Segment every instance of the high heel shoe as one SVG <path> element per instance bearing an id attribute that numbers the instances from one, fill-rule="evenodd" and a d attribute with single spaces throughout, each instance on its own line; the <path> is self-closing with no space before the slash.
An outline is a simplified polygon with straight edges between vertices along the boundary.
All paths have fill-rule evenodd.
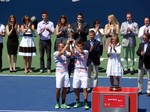
<path id="1" fill-rule="evenodd" d="M 16 72 L 16 68 L 13 68 L 13 72 Z"/>
<path id="2" fill-rule="evenodd" d="M 27 74 L 28 72 L 28 70 L 24 70 L 24 73 Z"/>
<path id="3" fill-rule="evenodd" d="M 32 69 L 29 67 L 26 69 L 31 73 L 32 73 Z"/>
<path id="4" fill-rule="evenodd" d="M 9 70 L 10 73 L 14 72 L 12 71 L 14 70 Z"/>
<path id="5" fill-rule="evenodd" d="M 13 72 L 13 67 L 11 70 L 8 71 L 11 73 Z"/>

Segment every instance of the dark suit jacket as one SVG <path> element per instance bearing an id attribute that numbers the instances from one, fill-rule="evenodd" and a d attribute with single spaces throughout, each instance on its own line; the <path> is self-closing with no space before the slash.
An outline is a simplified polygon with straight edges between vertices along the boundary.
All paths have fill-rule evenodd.
<path id="1" fill-rule="evenodd" d="M 77 21 L 75 24 L 74 22 L 71 26 L 72 30 L 73 29 L 75 33 L 74 34 L 74 39 L 76 39 L 74 40 L 79 39 L 79 35 L 80 37 L 84 42 L 87 41 L 87 37 L 89 30 L 89 26 L 86 22 L 82 22 L 80 36 L 79 33 L 77 31 L 78 25 Z"/>
<path id="2" fill-rule="evenodd" d="M 142 43 L 140 44 L 138 49 L 137 52 L 136 52 L 139 57 L 139 63 L 138 67 L 140 70 L 143 66 L 144 63 L 146 69 L 150 69 L 150 42 L 149 42 L 145 53 L 143 57 L 141 54 L 141 51 L 144 51 L 144 43 Z"/>
<path id="3" fill-rule="evenodd" d="M 87 67 L 92 61 L 94 65 L 99 65 L 100 63 L 100 56 L 99 58 L 100 54 L 100 53 L 102 49 L 100 49 L 100 42 L 94 39 L 93 43 L 94 41 L 93 45 L 94 47 L 92 51 L 90 51 L 90 40 L 86 41 L 84 45 L 84 49 L 89 51 L 89 54 L 87 62 Z"/>

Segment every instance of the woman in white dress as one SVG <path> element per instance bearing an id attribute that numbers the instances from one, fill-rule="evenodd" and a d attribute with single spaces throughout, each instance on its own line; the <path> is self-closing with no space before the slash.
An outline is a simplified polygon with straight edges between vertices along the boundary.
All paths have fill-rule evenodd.
<path id="1" fill-rule="evenodd" d="M 119 39 L 117 35 L 113 35 L 111 38 L 111 42 L 109 46 L 108 47 L 108 52 L 107 50 L 108 57 L 107 70 L 106 72 L 108 77 L 109 75 L 110 79 L 111 86 L 114 86 L 115 85 L 114 82 L 114 78 L 116 78 L 116 85 L 118 86 L 119 86 L 120 78 L 121 77 L 123 76 L 123 70 L 121 61 L 120 57 L 121 51 L 121 45 L 119 43 Z"/>
<path id="2" fill-rule="evenodd" d="M 36 54 L 36 49 L 35 44 L 33 38 L 34 26 L 32 23 L 31 25 L 30 18 L 29 16 L 24 16 L 23 19 L 24 24 L 21 26 L 22 34 L 23 32 L 23 37 L 20 44 L 19 49 L 19 55 L 22 56 L 23 56 L 24 62 L 24 73 L 32 72 L 31 66 L 32 60 L 32 56 L 35 56 Z"/>

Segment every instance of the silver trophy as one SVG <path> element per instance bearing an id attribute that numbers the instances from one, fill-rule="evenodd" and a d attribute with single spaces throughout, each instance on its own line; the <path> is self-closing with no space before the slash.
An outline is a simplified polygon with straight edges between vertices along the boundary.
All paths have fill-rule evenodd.
<path id="1" fill-rule="evenodd" d="M 67 30 L 68 39 L 69 38 L 71 43 L 72 41 L 73 43 L 72 32 L 74 32 L 73 29 L 69 28 Z"/>

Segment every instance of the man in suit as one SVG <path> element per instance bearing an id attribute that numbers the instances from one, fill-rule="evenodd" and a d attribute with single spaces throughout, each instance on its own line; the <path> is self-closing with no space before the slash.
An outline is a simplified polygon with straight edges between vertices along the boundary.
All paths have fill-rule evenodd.
<path id="1" fill-rule="evenodd" d="M 130 71 L 131 75 L 134 75 L 134 56 L 136 44 L 136 37 L 138 34 L 138 25 L 137 23 L 132 21 L 132 15 L 131 13 L 127 13 L 126 16 L 126 20 L 128 21 L 126 21 L 121 24 L 121 28 L 120 32 L 121 36 L 123 36 L 122 44 L 124 52 L 124 74 L 127 74 L 128 70 L 128 58 L 130 58 Z M 127 56 L 130 54 L 130 57 Z"/>
<path id="2" fill-rule="evenodd" d="M 147 95 L 150 96 L 150 35 L 147 33 L 145 33 L 143 37 L 143 40 L 144 42 L 140 44 L 138 50 L 137 49 L 137 54 L 139 57 L 139 62 L 138 69 L 139 67 L 138 72 L 138 87 L 139 91 L 137 92 L 142 93 L 143 83 L 144 71 L 146 71 L 147 75 L 147 81 L 148 79 L 147 86 Z"/>
<path id="3" fill-rule="evenodd" d="M 87 41 L 87 37 L 89 30 L 89 28 L 88 23 L 84 22 L 83 19 L 83 14 L 81 13 L 80 12 L 77 16 L 77 22 L 73 23 L 71 26 L 74 31 L 75 31 L 74 34 L 74 39 L 77 40 L 75 39 L 80 39 L 84 42 Z"/>
<path id="4" fill-rule="evenodd" d="M 89 87 L 88 90 L 90 90 L 91 74 L 92 68 L 92 64 L 93 66 L 93 70 L 94 68 L 93 72 L 94 72 L 93 76 L 94 74 L 93 81 L 93 87 L 98 86 L 98 68 L 100 64 L 100 60 L 99 56 L 101 52 L 102 49 L 100 49 L 100 42 L 95 39 L 95 32 L 96 31 L 92 30 L 89 32 L 89 36 L 90 40 L 89 39 L 86 43 L 85 41 L 84 49 L 89 51 L 89 54 L 87 62 L 88 70 L 88 79 L 89 77 L 88 86 Z"/>

